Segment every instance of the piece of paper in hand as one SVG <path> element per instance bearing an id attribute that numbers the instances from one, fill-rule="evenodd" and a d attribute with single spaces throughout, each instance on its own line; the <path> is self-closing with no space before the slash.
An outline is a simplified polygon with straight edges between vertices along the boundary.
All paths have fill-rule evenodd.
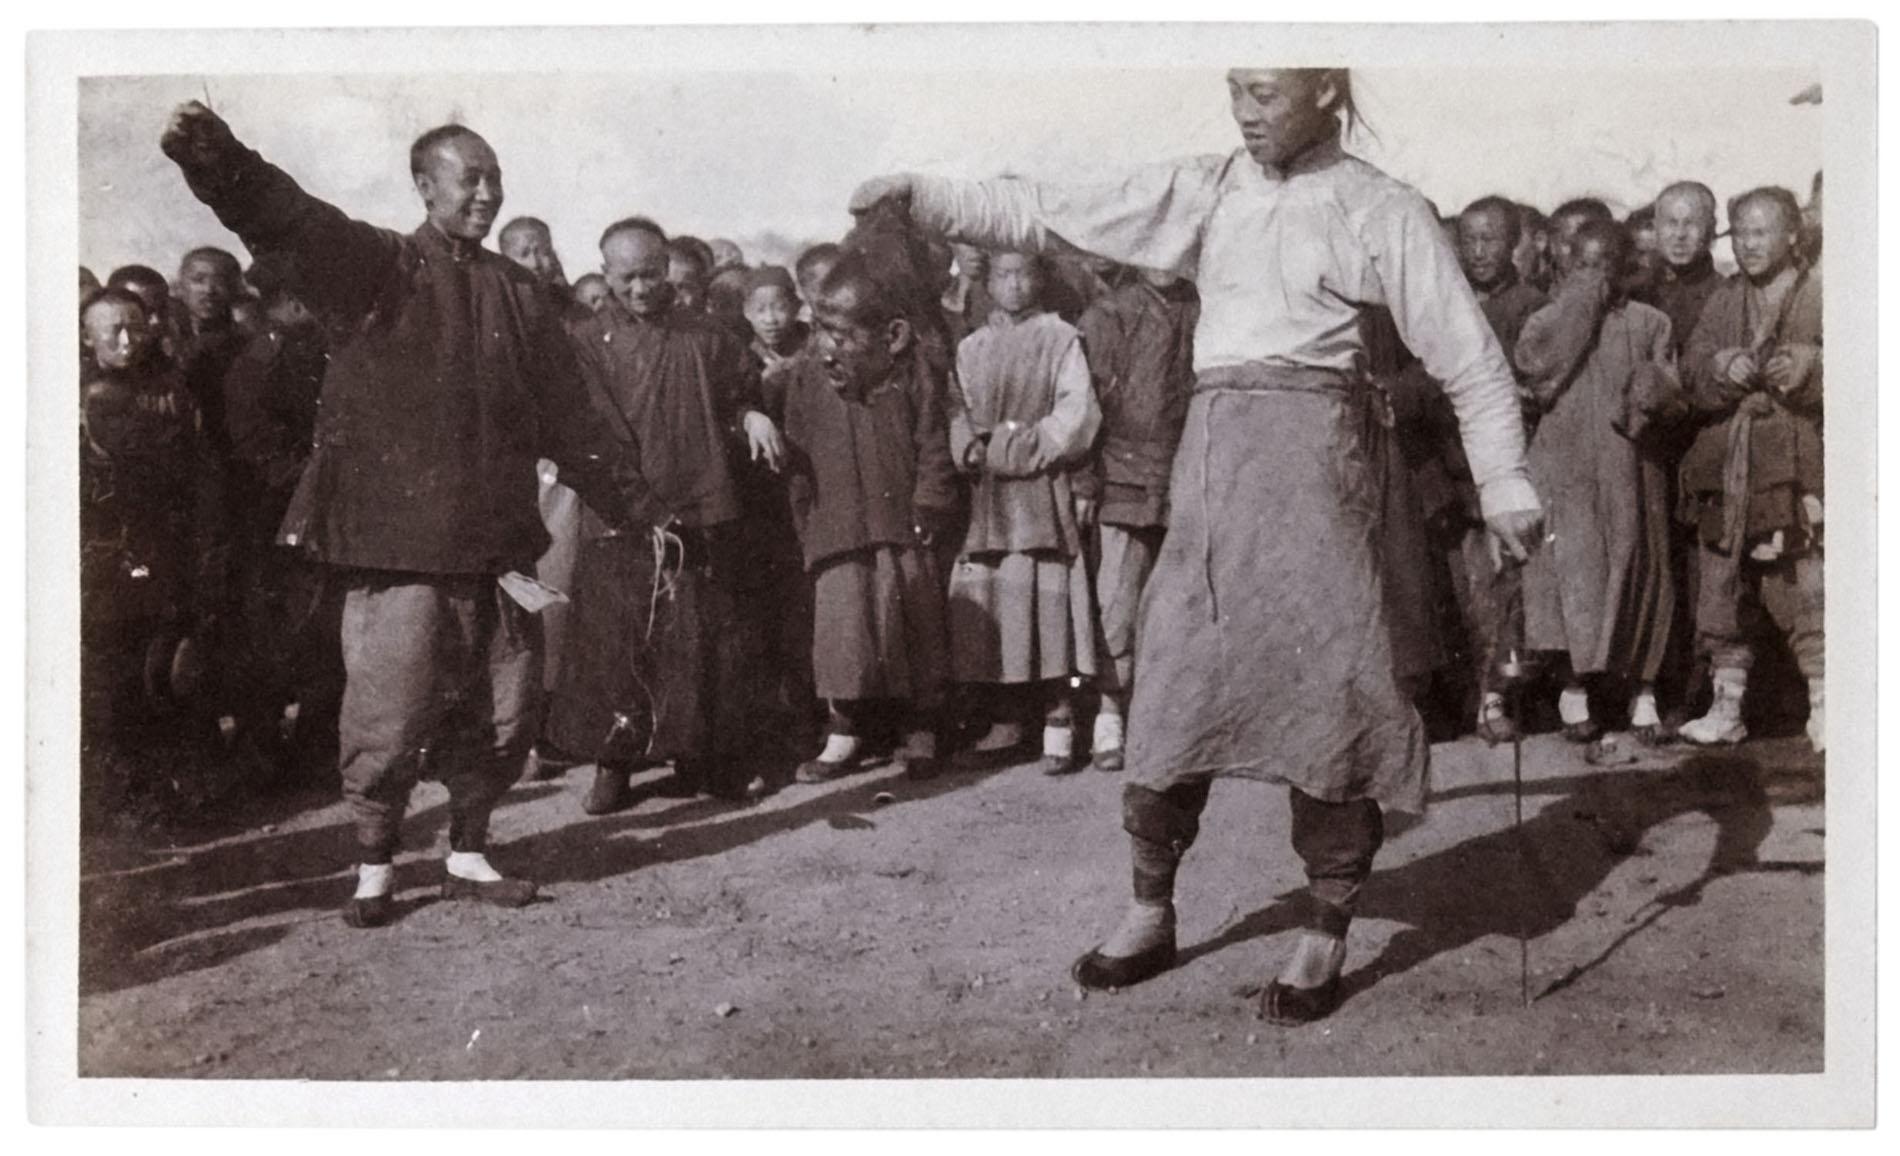
<path id="1" fill-rule="evenodd" d="M 549 606 L 569 602 L 569 597 L 565 593 L 517 571 L 512 571 L 498 578 L 498 586 L 529 613 L 539 613 Z"/>

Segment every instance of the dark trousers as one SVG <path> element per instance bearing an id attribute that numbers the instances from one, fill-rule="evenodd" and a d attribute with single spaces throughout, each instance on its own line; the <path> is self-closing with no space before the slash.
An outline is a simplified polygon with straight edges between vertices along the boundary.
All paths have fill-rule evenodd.
<path id="1" fill-rule="evenodd" d="M 388 863 L 397 849 L 401 823 L 412 789 L 425 772 L 449 788 L 451 850 L 477 853 L 485 849 L 489 819 L 495 804 L 519 776 L 537 729 L 542 644 L 540 624 L 486 576 L 455 577 L 386 573 L 354 575 L 344 599 L 341 636 L 346 679 L 339 729 L 339 760 L 345 795 L 352 809 L 363 863 Z"/>
<path id="2" fill-rule="evenodd" d="M 1344 937 L 1385 832 L 1379 806 L 1369 798 L 1331 804 L 1289 787 L 1292 847 L 1305 865 L 1308 883 L 1302 926 L 1331 936 Z M 1200 817 L 1209 796 L 1209 779 L 1186 781 L 1160 791 L 1132 783 L 1123 789 L 1124 826 L 1135 842 L 1134 891 L 1137 900 L 1156 904 L 1173 900 L 1175 868 L 1198 834 Z"/>

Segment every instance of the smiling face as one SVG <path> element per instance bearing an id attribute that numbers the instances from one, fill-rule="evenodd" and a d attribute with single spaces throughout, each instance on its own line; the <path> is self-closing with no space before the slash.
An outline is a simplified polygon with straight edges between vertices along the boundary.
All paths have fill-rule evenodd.
<path id="1" fill-rule="evenodd" d="M 1474 286 L 1488 287 L 1497 283 L 1511 267 L 1515 239 L 1510 235 L 1510 221 L 1502 209 L 1488 207 L 1466 212 L 1458 219 L 1456 239 L 1459 261 L 1467 278 Z"/>
<path id="2" fill-rule="evenodd" d="M 1337 94 L 1333 85 L 1317 70 L 1233 69 L 1228 74 L 1231 111 L 1249 155 L 1264 168 L 1278 170 L 1292 158 L 1330 134 L 1336 122 L 1328 108 Z"/>
<path id="3" fill-rule="evenodd" d="M 609 289 L 615 298 L 636 316 L 651 318 L 664 314 L 671 301 L 672 291 L 668 281 L 668 258 L 665 241 L 643 229 L 623 229 L 610 235 L 602 244 L 603 275 Z"/>
<path id="4" fill-rule="evenodd" d="M 1737 262 L 1748 277 L 1757 281 L 1771 278 L 1787 265 L 1792 255 L 1799 221 L 1787 219 L 1788 215 L 1775 201 L 1757 196 L 1744 203 L 1731 221 L 1731 242 Z"/>
<path id="5" fill-rule="evenodd" d="M 504 200 L 500 165 L 492 149 L 478 135 L 466 134 L 441 141 L 430 152 L 423 170 L 415 175 L 415 186 L 424 203 L 429 220 L 441 233 L 456 239 L 479 242 L 488 235 Z"/>

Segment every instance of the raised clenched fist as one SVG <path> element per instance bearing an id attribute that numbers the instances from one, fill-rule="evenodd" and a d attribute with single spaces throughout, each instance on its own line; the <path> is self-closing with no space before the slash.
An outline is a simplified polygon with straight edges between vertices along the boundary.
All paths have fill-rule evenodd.
<path id="1" fill-rule="evenodd" d="M 200 102 L 193 100 L 177 106 L 173 111 L 160 141 L 162 151 L 180 164 L 209 163 L 221 155 L 235 140 L 229 126 L 212 110 Z"/>

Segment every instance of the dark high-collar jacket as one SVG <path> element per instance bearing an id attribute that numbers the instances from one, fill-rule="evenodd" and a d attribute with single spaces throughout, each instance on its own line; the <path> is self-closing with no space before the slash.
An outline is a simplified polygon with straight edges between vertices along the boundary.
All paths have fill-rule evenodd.
<path id="1" fill-rule="evenodd" d="M 920 380 L 931 372 L 924 357 L 905 358 L 890 380 L 860 397 L 848 396 L 831 383 L 810 351 L 800 354 L 783 377 L 783 426 L 790 450 L 789 477 L 791 503 L 808 569 L 816 569 L 828 559 L 868 547 L 916 545 L 918 523 L 939 521 L 959 503 L 945 417 L 936 391 Z"/>
<path id="2" fill-rule="evenodd" d="M 652 319 L 635 316 L 616 301 L 573 329 L 573 342 L 591 401 L 603 427 L 634 463 L 656 503 L 687 528 L 705 528 L 733 521 L 744 513 L 745 474 L 749 469 L 742 429 L 743 415 L 759 407 L 759 364 L 728 322 L 697 311 L 671 309 Z M 586 522 L 589 535 L 605 528 Z"/>
<path id="3" fill-rule="evenodd" d="M 1670 317 L 1672 350 L 1680 359 L 1699 320 L 1708 299 L 1723 282 L 1709 254 L 1705 252 L 1688 265 L 1679 269 L 1664 262 L 1660 266 L 1652 283 L 1635 297 L 1660 309 Z"/>
<path id="4" fill-rule="evenodd" d="M 308 193 L 252 150 L 233 142 L 224 155 L 204 164 L 179 160 L 192 191 L 257 257 L 278 252 L 290 258 L 289 289 L 325 324 L 332 350 L 311 456 L 280 529 L 280 540 L 336 565 L 431 574 L 497 574 L 530 567 L 549 542 L 539 514 L 537 458 L 554 459 L 562 480 L 611 522 L 652 522 L 665 513 L 591 411 L 559 313 L 528 272 L 471 242 L 452 239 L 428 223 L 406 235 L 362 223 Z"/>
<path id="5" fill-rule="evenodd" d="M 1102 430 L 1094 461 L 1101 497 L 1100 520 L 1109 524 L 1144 527 L 1167 524 L 1169 480 L 1175 451 L 1181 438 L 1194 385 L 1193 335 L 1199 314 L 1199 300 L 1189 282 L 1163 292 L 1137 278 L 1097 299 L 1077 322 L 1102 412 Z"/>

